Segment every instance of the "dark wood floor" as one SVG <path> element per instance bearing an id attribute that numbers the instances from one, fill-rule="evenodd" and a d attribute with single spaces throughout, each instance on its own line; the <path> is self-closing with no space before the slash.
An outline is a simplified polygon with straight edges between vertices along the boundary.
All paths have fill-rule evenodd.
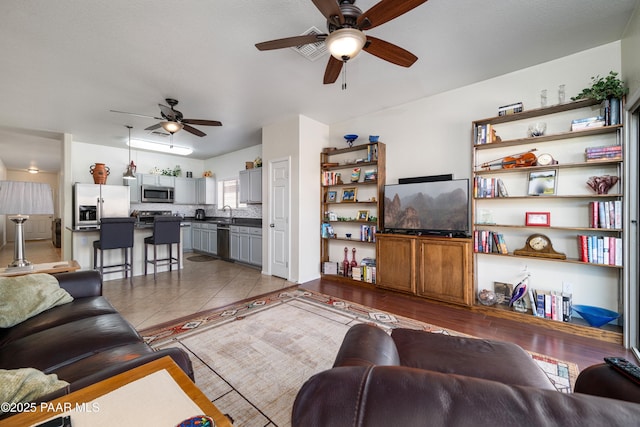
<path id="1" fill-rule="evenodd" d="M 370 289 L 354 285 L 344 284 L 324 279 L 319 279 L 301 285 L 301 287 L 347 300 L 413 319 L 430 323 L 478 337 L 514 342 L 527 350 L 551 356 L 559 359 L 576 363 L 581 370 L 593 364 L 602 363 L 605 356 L 621 356 L 631 361 L 635 361 L 633 353 L 620 345 L 573 335 L 506 319 L 489 316 L 460 307 L 456 307 L 398 293 L 376 289 Z"/>

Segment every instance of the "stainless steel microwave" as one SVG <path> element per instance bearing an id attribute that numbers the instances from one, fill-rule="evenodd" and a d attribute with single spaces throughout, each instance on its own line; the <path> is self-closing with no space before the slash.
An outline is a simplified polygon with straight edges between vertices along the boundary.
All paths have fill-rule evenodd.
<path id="1" fill-rule="evenodd" d="M 141 201 L 151 203 L 174 203 L 174 187 L 169 187 L 147 186 L 143 185 L 141 188 Z"/>

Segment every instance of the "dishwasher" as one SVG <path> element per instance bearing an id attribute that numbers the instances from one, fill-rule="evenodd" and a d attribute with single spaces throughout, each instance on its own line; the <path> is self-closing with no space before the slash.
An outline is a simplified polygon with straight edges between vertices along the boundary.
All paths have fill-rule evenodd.
<path id="1" fill-rule="evenodd" d="M 217 227 L 217 255 L 221 258 L 226 260 L 230 259 L 230 240 L 229 236 L 230 232 L 230 229 L 228 225 L 220 225 L 220 223 Z"/>

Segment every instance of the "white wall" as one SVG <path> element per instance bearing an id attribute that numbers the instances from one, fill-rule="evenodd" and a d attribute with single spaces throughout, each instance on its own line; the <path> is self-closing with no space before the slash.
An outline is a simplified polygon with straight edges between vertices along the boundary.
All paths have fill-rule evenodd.
<path id="1" fill-rule="evenodd" d="M 0 249 L 5 245 L 7 241 L 6 236 L 6 226 L 5 228 L 6 215 L 0 215 Z M 6 180 L 7 171 L 6 167 L 0 158 L 0 180 Z"/>
<path id="2" fill-rule="evenodd" d="M 354 133 L 364 137 L 378 134 L 387 147 L 387 183 L 397 183 L 397 178 L 451 173 L 457 178 L 469 178 L 471 174 L 471 121 L 496 116 L 498 106 L 523 101 L 525 109 L 540 108 L 540 90 L 548 90 L 548 106 L 557 103 L 557 88 L 564 83 L 567 101 L 589 85 L 591 77 L 621 70 L 621 56 L 620 41 L 596 48 L 430 97 L 331 125 L 330 140 L 344 143 L 343 134 Z M 617 289 L 609 284 L 617 282 L 610 273 L 591 268 L 572 268 L 566 264 L 546 263 L 535 260 L 528 262 L 515 258 L 505 260 L 493 256 L 491 260 L 482 259 L 478 272 L 478 287 L 492 289 L 493 281 L 517 282 L 525 266 L 533 273 L 532 284 L 534 288 L 560 290 L 564 279 L 582 287 L 582 291 L 575 303 L 588 304 L 617 309 Z M 511 250 L 524 246 L 524 236 L 521 242 L 511 242 Z M 602 286 L 601 279 L 608 283 Z"/>
<path id="3" fill-rule="evenodd" d="M 245 169 L 245 162 L 250 161 L 254 161 L 257 157 L 262 156 L 262 145 L 257 145 L 209 159 L 204 162 L 205 170 L 209 170 L 213 172 L 216 179 L 229 179 L 238 178 L 240 171 Z"/>

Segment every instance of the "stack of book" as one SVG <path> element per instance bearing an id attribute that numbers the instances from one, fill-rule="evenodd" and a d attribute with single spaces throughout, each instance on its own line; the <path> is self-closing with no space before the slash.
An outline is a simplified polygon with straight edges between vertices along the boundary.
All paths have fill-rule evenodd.
<path id="1" fill-rule="evenodd" d="M 590 162 L 606 160 L 622 160 L 622 145 L 611 145 L 607 146 L 589 147 L 585 149 L 585 157 L 587 162 Z"/>
<path id="2" fill-rule="evenodd" d="M 589 227 L 591 228 L 622 229 L 622 200 L 616 200 L 614 201 L 594 201 L 589 203 Z"/>
<path id="3" fill-rule="evenodd" d="M 605 120 L 604 116 L 596 116 L 594 117 L 584 118 L 572 120 L 571 125 L 571 131 L 582 130 L 594 128 L 601 127 L 605 126 Z"/>
<path id="4" fill-rule="evenodd" d="M 378 160 L 378 148 L 377 144 L 372 144 L 367 146 L 367 157 L 366 161 L 369 162 L 373 162 Z"/>
<path id="5" fill-rule="evenodd" d="M 356 267 L 352 267 L 352 279 L 358 281 L 363 281 L 369 283 L 376 283 L 376 270 L 375 259 L 368 258 L 364 258 L 359 266 Z"/>
<path id="6" fill-rule="evenodd" d="M 585 235 L 578 235 L 578 246 L 580 261 L 588 263 L 622 266 L 622 239 L 617 237 L 607 236 Z"/>
<path id="7" fill-rule="evenodd" d="M 504 234 L 486 230 L 474 230 L 474 252 L 479 253 L 493 253 L 508 254 L 508 249 L 503 235 Z"/>
<path id="8" fill-rule="evenodd" d="M 498 116 L 503 116 L 518 113 L 523 111 L 523 104 L 522 102 L 519 102 L 515 103 L 499 107 L 498 112 Z"/>
<path id="9" fill-rule="evenodd" d="M 501 179 L 497 178 L 484 178 L 479 176 L 474 179 L 474 184 L 473 193 L 475 198 L 481 198 L 508 197 L 508 193 L 506 187 Z"/>
<path id="10" fill-rule="evenodd" d="M 529 296 L 533 315 L 537 317 L 545 318 L 553 320 L 567 322 L 571 321 L 572 313 L 572 295 L 567 293 L 562 293 L 554 291 L 529 290 Z"/>

